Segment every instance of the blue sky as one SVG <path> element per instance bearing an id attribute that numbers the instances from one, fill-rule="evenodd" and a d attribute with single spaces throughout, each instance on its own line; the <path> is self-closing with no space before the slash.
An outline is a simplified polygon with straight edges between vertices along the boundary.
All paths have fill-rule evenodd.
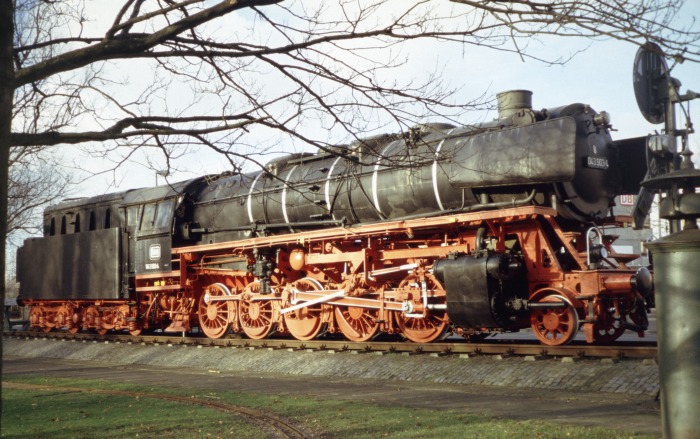
<path id="1" fill-rule="evenodd" d="M 532 41 L 530 48 L 535 54 L 554 59 L 568 56 L 582 50 L 564 65 L 550 65 L 530 59 L 523 60 L 516 55 L 499 51 L 419 40 L 406 45 L 402 50 L 408 61 L 395 75 L 406 78 L 422 78 L 436 70 L 442 72 L 441 79 L 459 91 L 454 97 L 455 101 L 467 102 L 485 94 L 493 98 L 499 92 L 516 89 L 525 89 L 533 91 L 533 108 L 538 109 L 579 102 L 588 104 L 598 111 L 605 110 L 611 115 L 615 139 L 642 136 L 664 128 L 646 122 L 638 110 L 632 86 L 632 67 L 637 48 L 633 45 L 608 39 L 595 40 L 568 38 L 548 38 Z M 141 164 L 131 162 L 111 174 L 91 179 L 76 189 L 74 196 L 89 196 L 106 192 L 153 185 L 156 180 L 154 171 Z M 192 154 L 178 164 L 176 173 L 169 177 L 169 181 L 179 181 L 207 173 L 224 172 L 228 167 L 225 161 L 210 154 Z M 700 64 L 685 63 L 675 67 L 671 74 L 682 82 L 681 93 L 690 89 L 700 92 Z M 495 113 L 491 114 L 464 114 L 458 122 L 468 124 L 495 117 Z M 700 15 L 700 2 L 689 1 L 683 15 L 684 19 Z M 700 100 L 690 103 L 691 117 L 700 124 Z M 96 160 L 81 158 L 81 165 L 97 169 L 101 165 Z M 690 140 L 692 149 L 700 156 L 700 140 L 696 136 Z M 131 80 L 142 83 L 145 79 L 136 66 Z M 291 151 L 304 145 L 280 144 L 279 150 Z M 679 126 L 685 121 L 679 118 Z M 339 144 L 347 139 L 338 139 Z"/>

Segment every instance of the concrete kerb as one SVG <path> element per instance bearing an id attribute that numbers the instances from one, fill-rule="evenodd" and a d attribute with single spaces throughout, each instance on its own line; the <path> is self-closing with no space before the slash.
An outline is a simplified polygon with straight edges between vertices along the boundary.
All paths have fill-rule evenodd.
<path id="1" fill-rule="evenodd" d="M 574 362 L 548 358 L 529 358 L 504 356 L 496 362 L 491 356 L 365 355 L 327 355 L 327 351 L 311 352 L 259 349 L 254 350 L 236 349 L 174 349 L 165 345 L 89 344 L 67 343 L 46 339 L 20 340 L 6 336 L 4 340 L 4 353 L 8 356 L 98 361 L 113 364 L 146 365 L 162 367 L 213 369 L 231 372 L 248 372 L 312 376 L 321 376 L 425 382 L 442 382 L 466 385 L 510 386 L 515 387 L 651 395 L 655 395 L 659 388 L 658 367 L 655 362 L 640 360 L 627 360 L 609 363 L 598 360 L 577 358 Z"/>

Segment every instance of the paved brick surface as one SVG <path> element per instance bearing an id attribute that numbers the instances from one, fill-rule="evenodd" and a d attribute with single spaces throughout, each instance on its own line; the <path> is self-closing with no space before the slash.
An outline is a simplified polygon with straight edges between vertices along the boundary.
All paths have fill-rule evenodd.
<path id="1" fill-rule="evenodd" d="M 28 358 L 61 358 L 69 360 L 86 360 L 103 362 L 107 364 L 136 365 L 236 372 L 249 372 L 295 376 L 348 378 L 446 384 L 490 386 L 528 389 L 528 388 L 654 396 L 659 388 L 658 366 L 652 361 L 630 360 L 608 363 L 592 359 L 565 362 L 560 359 L 539 359 L 516 357 L 496 359 L 492 356 L 461 358 L 457 355 L 436 357 L 425 355 L 414 355 L 358 353 L 317 351 L 317 352 L 258 349 L 200 347 L 173 345 L 152 345 L 79 342 L 61 340 L 4 338 L 4 355 Z"/>

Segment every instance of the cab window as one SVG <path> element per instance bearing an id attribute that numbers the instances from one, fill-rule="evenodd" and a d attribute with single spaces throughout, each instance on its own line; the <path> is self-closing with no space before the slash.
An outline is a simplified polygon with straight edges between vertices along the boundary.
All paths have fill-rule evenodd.
<path id="1" fill-rule="evenodd" d="M 139 222 L 139 220 L 140 206 L 132 206 L 127 209 L 127 226 L 131 226 L 134 227 L 138 226 Z"/>
<path id="2" fill-rule="evenodd" d="M 172 200 L 158 202 L 157 209 L 155 225 L 155 228 L 159 230 L 164 229 L 169 229 L 171 226 L 171 222 L 173 214 L 173 204 Z"/>
<path id="3" fill-rule="evenodd" d="M 156 211 L 156 203 L 148 204 L 144 206 L 142 218 L 141 223 L 140 230 L 154 230 Z"/>

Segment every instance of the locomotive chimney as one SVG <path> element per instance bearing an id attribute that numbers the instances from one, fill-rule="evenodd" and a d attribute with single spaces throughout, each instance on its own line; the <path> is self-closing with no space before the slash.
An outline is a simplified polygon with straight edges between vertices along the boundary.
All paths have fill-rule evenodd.
<path id="1" fill-rule="evenodd" d="M 499 93 L 497 96 L 499 119 L 504 119 L 512 116 L 524 109 L 532 110 L 532 92 L 528 90 L 512 90 Z"/>

